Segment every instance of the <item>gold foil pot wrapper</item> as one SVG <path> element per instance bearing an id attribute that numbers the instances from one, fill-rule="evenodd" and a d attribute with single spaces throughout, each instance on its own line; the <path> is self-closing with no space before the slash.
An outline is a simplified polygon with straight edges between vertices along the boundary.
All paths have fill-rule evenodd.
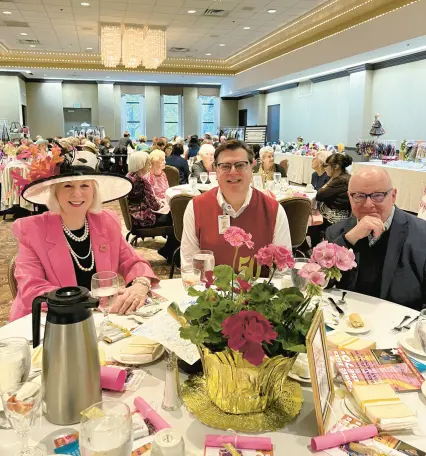
<path id="1" fill-rule="evenodd" d="M 225 412 L 236 415 L 263 412 L 275 401 L 280 397 L 288 374 L 294 364 L 296 357 L 287 358 L 282 356 L 278 356 L 271 358 L 266 358 L 260 366 L 255 366 L 242 358 L 242 354 L 228 349 L 221 352 L 213 353 L 204 347 L 199 350 L 201 352 L 207 391 L 210 400 L 218 407 Z"/>

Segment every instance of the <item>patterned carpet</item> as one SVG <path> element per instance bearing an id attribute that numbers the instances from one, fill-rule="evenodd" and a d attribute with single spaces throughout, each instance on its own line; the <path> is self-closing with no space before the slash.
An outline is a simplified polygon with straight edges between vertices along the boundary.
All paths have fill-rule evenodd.
<path id="1" fill-rule="evenodd" d="M 13 220 L 12 216 L 8 216 L 6 221 L 0 220 L 0 243 L 1 247 L 0 252 L 0 326 L 7 324 L 11 301 L 12 297 L 9 289 L 7 277 L 7 271 L 8 265 L 11 259 L 16 254 L 18 249 L 17 242 L 11 231 Z M 165 243 L 165 239 L 160 237 L 153 239 L 146 239 L 143 243 L 140 239 L 136 250 L 144 256 L 151 264 L 154 271 L 160 279 L 168 279 L 170 267 L 164 258 L 157 254 L 157 250 Z M 122 222 L 123 235 L 127 233 L 118 202 L 114 202 L 105 205 L 106 208 L 114 210 L 118 213 Z M 179 274 L 175 272 L 174 278 L 179 277 Z"/>

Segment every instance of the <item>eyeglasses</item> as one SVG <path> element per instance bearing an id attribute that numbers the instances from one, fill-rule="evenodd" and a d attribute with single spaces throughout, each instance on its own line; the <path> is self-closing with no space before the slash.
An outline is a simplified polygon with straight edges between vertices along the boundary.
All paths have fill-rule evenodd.
<path id="1" fill-rule="evenodd" d="M 391 193 L 393 189 L 392 188 L 385 192 L 375 192 L 370 194 L 360 193 L 355 192 L 351 193 L 350 194 L 354 201 L 358 203 L 364 203 L 368 200 L 366 199 L 369 198 L 375 203 L 382 203 L 386 197 L 387 195 Z"/>
<path id="2" fill-rule="evenodd" d="M 225 173 L 229 173 L 233 167 L 235 168 L 236 172 L 243 172 L 247 169 L 249 162 L 247 161 L 240 161 L 233 164 L 231 163 L 219 163 L 216 165 L 219 170 Z"/>

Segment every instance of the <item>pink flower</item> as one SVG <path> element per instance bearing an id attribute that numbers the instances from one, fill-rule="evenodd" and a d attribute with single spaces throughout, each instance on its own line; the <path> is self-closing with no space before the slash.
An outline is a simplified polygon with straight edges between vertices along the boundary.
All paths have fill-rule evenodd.
<path id="1" fill-rule="evenodd" d="M 274 256 L 273 262 L 277 267 L 280 271 L 286 268 L 293 268 L 295 263 L 292 253 L 292 252 L 285 247 L 283 246 L 275 246 L 274 253 L 273 258 Z"/>
<path id="2" fill-rule="evenodd" d="M 271 245 L 264 247 L 260 249 L 259 250 L 255 256 L 255 258 L 257 262 L 260 266 L 265 266 L 272 267 L 273 263 L 274 251 L 271 247 L 271 246 L 274 247 L 272 244 Z"/>
<path id="3" fill-rule="evenodd" d="M 357 265 L 355 261 L 355 256 L 352 250 L 353 249 L 348 249 L 344 247 L 339 247 L 338 245 L 338 249 L 336 253 L 336 267 L 341 270 L 343 271 L 347 271 L 351 269 L 356 267 Z"/>
<path id="4" fill-rule="evenodd" d="M 316 271 L 318 272 L 312 272 L 309 277 L 308 280 L 313 284 L 318 286 L 323 287 L 326 285 L 326 281 L 325 274 L 322 272 Z"/>
<path id="5" fill-rule="evenodd" d="M 298 275 L 306 279 L 308 279 L 312 273 L 321 271 L 321 267 L 319 264 L 315 263 L 307 263 L 299 270 Z"/>
<path id="6" fill-rule="evenodd" d="M 324 241 L 317 245 L 314 249 L 310 260 L 317 263 L 323 268 L 329 269 L 335 266 L 336 258 L 336 251 L 338 247 L 337 245 Z"/>
<path id="7" fill-rule="evenodd" d="M 262 315 L 258 312 L 254 311 L 240 311 L 238 314 L 227 317 L 222 324 L 222 333 L 228 340 L 228 346 L 233 350 L 241 352 L 246 360 L 252 364 L 257 366 L 262 363 L 265 355 L 262 346 L 262 342 L 271 343 L 278 335 L 274 330 L 270 322 Z"/>
<path id="8" fill-rule="evenodd" d="M 240 247 L 246 245 L 250 250 L 255 246 L 252 240 L 252 235 L 246 232 L 242 229 L 238 227 L 231 227 L 226 230 L 224 234 L 224 238 L 231 246 L 236 247 Z"/>

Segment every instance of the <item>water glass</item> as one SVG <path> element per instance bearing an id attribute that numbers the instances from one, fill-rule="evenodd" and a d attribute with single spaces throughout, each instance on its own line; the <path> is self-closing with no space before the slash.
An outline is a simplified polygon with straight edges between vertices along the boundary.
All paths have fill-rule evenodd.
<path id="1" fill-rule="evenodd" d="M 190 190 L 192 193 L 196 193 L 197 191 L 197 178 L 193 177 L 190 177 L 188 181 L 189 183 Z"/>
<path id="2" fill-rule="evenodd" d="M 199 269 L 195 269 L 192 267 L 186 267 L 181 269 L 181 276 L 183 284 L 183 285 L 186 292 L 190 287 L 193 287 L 201 283 L 201 272 Z"/>
<path id="3" fill-rule="evenodd" d="M 216 186 L 217 184 L 217 179 L 216 172 L 211 172 L 208 174 L 210 182 L 212 186 Z"/>
<path id="4" fill-rule="evenodd" d="M 422 350 L 426 353 L 426 309 L 425 309 L 420 312 L 420 315 L 415 328 L 414 335 L 414 344 L 417 349 Z"/>
<path id="5" fill-rule="evenodd" d="M 288 189 L 289 187 L 289 183 L 287 178 L 283 178 L 282 176 L 280 183 L 281 191 L 285 193 Z"/>
<path id="6" fill-rule="evenodd" d="M 265 182 L 266 189 L 272 192 L 274 189 L 275 184 L 273 180 L 269 180 Z"/>
<path id="7" fill-rule="evenodd" d="M 279 173 L 274 173 L 273 175 L 274 183 L 278 185 L 279 184 L 280 184 L 282 176 L 281 177 L 281 173 L 277 172 Z"/>
<path id="8" fill-rule="evenodd" d="M 192 264 L 194 269 L 200 270 L 200 280 L 203 281 L 205 280 L 205 271 L 213 271 L 215 264 L 215 260 L 213 252 L 208 250 L 200 250 L 194 253 Z"/>
<path id="9" fill-rule="evenodd" d="M 132 433 L 132 420 L 129 407 L 123 402 L 117 401 L 105 401 L 94 404 L 82 412 L 79 441 L 81 456 L 93 456 L 101 454 L 105 456 L 129 456 L 132 451 L 133 440 Z"/>
<path id="10" fill-rule="evenodd" d="M 207 172 L 203 172 L 201 173 L 200 174 L 200 179 L 202 183 L 202 184 L 206 184 L 208 180 L 209 176 Z"/>
<path id="11" fill-rule="evenodd" d="M 118 275 L 114 272 L 110 271 L 104 271 L 93 274 L 91 281 L 91 292 L 93 297 L 99 299 L 99 308 L 103 313 L 103 320 L 101 324 L 101 330 L 100 339 L 102 339 L 105 330 L 109 323 L 109 316 L 110 310 L 120 289 L 120 283 Z"/>
<path id="12" fill-rule="evenodd" d="M 29 344 L 27 339 L 19 337 L 0 339 L 0 395 L 8 389 L 13 387 L 18 384 L 25 382 L 28 378 L 31 367 L 31 353 Z M 9 426 L 6 420 L 0 417 L 0 428 L 8 428 Z"/>
<path id="13" fill-rule="evenodd" d="M 2 401 L 6 416 L 12 427 L 19 436 L 21 443 L 21 450 L 15 452 L 13 456 L 43 456 L 41 449 L 37 447 L 29 447 L 28 443 L 29 435 L 41 403 L 41 385 L 31 382 L 25 383 L 20 383 L 11 388 L 5 390 L 2 395 Z"/>
<path id="14" fill-rule="evenodd" d="M 307 284 L 307 279 L 304 278 L 298 275 L 298 273 L 309 261 L 309 259 L 305 258 L 295 258 L 295 263 L 294 267 L 291 271 L 291 275 L 293 286 L 297 288 L 302 291 L 303 291 Z"/>

